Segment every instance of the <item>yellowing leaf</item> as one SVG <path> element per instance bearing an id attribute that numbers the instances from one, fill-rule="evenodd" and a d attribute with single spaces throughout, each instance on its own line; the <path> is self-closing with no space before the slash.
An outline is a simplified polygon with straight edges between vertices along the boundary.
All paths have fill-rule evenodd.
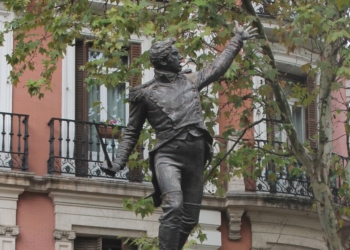
<path id="1" fill-rule="evenodd" d="M 307 63 L 301 66 L 301 71 L 307 73 L 309 72 L 311 66 L 310 63 Z"/>

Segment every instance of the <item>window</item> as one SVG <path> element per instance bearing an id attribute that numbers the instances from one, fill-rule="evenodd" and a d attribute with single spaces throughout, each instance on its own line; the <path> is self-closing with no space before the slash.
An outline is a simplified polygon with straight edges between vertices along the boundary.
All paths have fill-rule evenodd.
<path id="1" fill-rule="evenodd" d="M 118 121 L 118 124 L 125 126 L 126 114 L 124 99 L 125 99 L 125 84 L 114 87 L 107 88 L 104 86 L 93 86 L 90 90 L 88 94 L 88 120 L 91 121 L 95 120 L 97 122 L 101 122 L 113 119 Z M 97 103 L 101 104 L 98 106 L 94 105 Z"/>
<path id="2" fill-rule="evenodd" d="M 89 60 L 95 60 L 103 56 L 100 52 L 91 49 L 89 44 L 82 40 L 76 40 L 76 70 L 75 89 L 76 87 L 75 96 L 75 120 L 80 121 L 89 121 L 95 114 L 96 121 L 102 121 L 108 116 L 102 112 L 100 117 L 97 116 L 95 110 L 91 110 L 92 104 L 96 101 L 101 101 L 103 106 L 112 117 L 119 117 L 123 119 L 125 125 L 126 113 L 126 107 L 124 101 L 125 90 L 127 86 L 119 84 L 117 87 L 107 89 L 103 86 L 97 87 L 99 86 L 94 87 L 89 93 L 87 90 L 84 81 L 86 76 L 86 72 L 80 70 L 80 67 L 85 64 Z M 141 55 L 141 44 L 131 44 L 129 47 L 129 56 L 121 58 L 126 64 L 132 61 Z M 140 81 L 139 76 L 135 76 L 130 79 L 130 85 L 135 87 Z"/>
<path id="3" fill-rule="evenodd" d="M 305 108 L 301 106 L 298 106 L 294 107 L 291 103 L 290 107 L 292 116 L 292 122 L 296 130 L 298 138 L 301 143 L 304 143 L 306 138 L 306 126 L 305 121 L 306 123 L 305 114 Z M 287 141 L 287 137 L 285 133 L 285 132 L 280 129 L 279 125 L 275 125 L 275 139 L 276 141 L 285 142 Z M 279 116 L 275 118 L 279 119 Z"/>
<path id="4" fill-rule="evenodd" d="M 4 35 L 4 39 L 3 46 L 0 46 L 0 67 L 1 71 L 0 78 L 0 112 L 4 112 L 11 113 L 12 111 L 12 88 L 13 88 L 12 84 L 9 84 L 8 77 L 10 73 L 11 67 L 7 62 L 5 55 L 7 54 L 11 54 L 13 45 L 13 33 L 8 33 Z M 6 11 L 0 3 L 0 30 L 4 29 L 6 22 L 10 22 L 13 18 L 13 14 Z M 0 131 L 2 132 L 6 131 L 11 131 L 11 122 L 9 116 L 1 115 Z M 5 134 L 0 137 L 0 145 L 3 145 L 4 142 L 7 148 L 10 144 L 10 136 Z M 11 160 L 10 156 L 6 162 Z M 1 158 L 0 156 L 0 160 L 4 161 Z M 4 165 L 3 162 L 0 165 Z"/>
<path id="5" fill-rule="evenodd" d="M 74 142 L 75 174 L 81 176 L 92 175 L 99 170 L 98 165 L 94 164 L 104 160 L 104 156 L 101 149 L 98 146 L 95 128 L 90 124 L 86 123 L 91 121 L 102 122 L 111 119 L 115 119 L 121 121 L 121 125 L 126 125 L 127 113 L 127 106 L 124 101 L 125 97 L 125 92 L 129 83 L 120 84 L 116 87 L 94 86 L 88 92 L 85 84 L 86 72 L 79 69 L 89 60 L 95 60 L 104 56 L 100 51 L 91 49 L 91 45 L 83 40 L 76 40 L 75 45 L 75 125 Z M 130 62 L 141 55 L 141 44 L 130 44 L 128 51 L 130 53 L 123 59 L 125 63 Z M 116 152 L 115 147 L 117 147 L 117 140 L 107 140 L 108 143 L 107 150 L 111 151 L 111 155 Z M 135 76 L 130 79 L 130 85 L 133 86 L 140 82 L 140 77 Z M 99 111 L 100 107 L 94 107 L 94 102 L 101 102 L 101 106 L 105 110 Z"/>
<path id="6" fill-rule="evenodd" d="M 127 245 L 127 247 L 124 243 L 124 247 L 121 239 L 96 237 L 77 237 L 74 242 L 74 250 L 120 250 L 124 249 L 133 250 L 137 250 L 138 248 L 137 246 L 133 245 Z"/>
<path id="7" fill-rule="evenodd" d="M 102 52 L 90 48 L 90 44 L 86 43 L 82 40 L 76 40 L 76 87 L 75 120 L 80 121 L 90 121 L 94 120 L 97 122 L 102 122 L 108 119 L 116 119 L 121 121 L 122 125 L 126 125 L 126 106 L 124 101 L 127 84 L 120 84 L 116 87 L 109 87 L 108 89 L 104 86 L 95 86 L 90 89 L 91 90 L 87 92 L 84 80 L 86 76 L 86 72 L 80 70 L 80 66 L 84 65 L 88 61 L 96 60 L 103 56 Z M 129 50 L 129 55 L 122 58 L 123 62 L 126 64 L 141 55 L 141 44 L 131 44 Z M 135 84 L 139 81 L 139 77 L 133 77 L 130 81 L 131 86 Z M 94 107 L 94 102 L 102 102 L 100 107 Z M 101 107 L 105 110 L 99 113 Z"/>
<path id="8" fill-rule="evenodd" d="M 290 98 L 288 99 L 292 116 L 292 122 L 296 130 L 298 138 L 301 143 L 304 143 L 307 137 L 307 127 L 309 127 L 307 123 L 308 122 L 307 115 L 308 115 L 307 111 L 311 107 L 306 108 L 302 106 L 295 106 L 296 99 Z M 290 76 L 282 78 L 284 89 L 285 94 L 287 97 L 291 95 L 293 86 L 294 84 L 298 84 L 305 85 L 305 80 L 304 78 L 288 75 Z M 277 141 L 286 142 L 287 138 L 285 132 L 280 129 L 279 125 L 276 124 L 274 129 L 275 133 L 275 140 Z M 280 117 L 275 117 L 278 119 Z"/>
<path id="9" fill-rule="evenodd" d="M 297 133 L 299 141 L 303 143 L 305 140 L 305 108 L 300 106 L 296 106 L 298 107 L 291 107 L 292 109 L 292 121 Z"/>
<path id="10" fill-rule="evenodd" d="M 88 120 L 91 121 L 101 122 L 112 119 L 117 120 L 121 125 L 125 125 L 125 109 L 126 109 L 124 101 L 125 97 L 125 84 L 120 84 L 115 87 L 110 87 L 106 88 L 105 86 L 94 86 L 89 90 L 88 95 Z M 102 52 L 90 49 L 88 51 L 88 60 L 91 61 L 99 59 L 103 56 Z M 124 64 L 128 64 L 128 57 L 124 56 L 122 60 Z M 100 105 L 96 107 L 95 103 L 100 103 Z"/>
<path id="11" fill-rule="evenodd" d="M 93 86 L 88 92 L 88 122 L 104 122 L 108 120 L 115 120 L 118 125 L 126 126 L 126 121 L 125 112 L 126 114 L 125 95 L 126 84 L 120 84 L 115 87 Z M 88 60 L 91 61 L 99 59 L 103 57 L 103 53 L 89 48 L 88 51 Z M 95 131 L 89 139 L 92 143 L 89 150 L 94 151 L 98 151 L 97 145 L 98 141 L 97 135 Z M 112 153 L 112 147 L 115 147 L 115 153 L 117 148 L 118 144 L 117 140 L 107 140 L 108 145 L 107 148 L 108 152 Z M 126 56 L 122 58 L 124 64 L 128 64 L 128 57 Z"/>
<path id="12" fill-rule="evenodd" d="M 122 248 L 122 244 L 121 240 L 117 239 L 104 239 L 100 237 L 99 238 L 87 237 L 77 237 L 75 241 L 74 242 L 74 250 L 121 250 Z"/>

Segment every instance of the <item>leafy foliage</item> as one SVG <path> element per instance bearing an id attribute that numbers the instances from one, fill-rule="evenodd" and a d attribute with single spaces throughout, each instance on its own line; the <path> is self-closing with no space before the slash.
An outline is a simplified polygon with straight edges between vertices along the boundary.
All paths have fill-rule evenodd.
<path id="1" fill-rule="evenodd" d="M 35 71 L 39 63 L 44 66 L 39 79 L 29 79 L 26 86 L 30 95 L 43 98 L 46 91 L 52 89 L 52 78 L 59 60 L 64 57 L 68 46 L 74 45 L 76 39 L 83 39 L 95 49 L 104 53 L 103 57 L 87 63 L 81 69 L 88 73 L 85 80 L 88 86 L 99 85 L 114 86 L 129 80 L 131 76 L 141 76 L 143 71 L 150 68 L 147 51 L 129 65 L 123 63 L 122 57 L 126 55 L 130 40 L 147 38 L 155 41 L 170 37 L 177 37 L 176 46 L 187 59 L 187 63 L 194 63 L 199 70 L 212 61 L 232 35 L 235 20 L 242 24 L 251 23 L 258 28 L 259 36 L 245 43 L 243 53 L 237 56 L 226 74 L 217 82 L 202 92 L 201 100 L 208 129 L 215 136 L 216 121 L 219 116 L 227 125 L 216 138 L 217 151 L 211 166 L 206 171 L 205 176 L 207 181 L 217 186 L 217 195 L 225 194 L 224 184 L 234 175 L 254 179 L 261 175 L 267 165 L 272 162 L 278 167 L 268 175 L 269 182 L 273 183 L 283 169 L 288 168 L 291 175 L 297 177 L 305 173 L 309 174 L 316 197 L 318 184 L 322 184 L 328 194 L 335 177 L 341 179 L 338 191 L 344 202 L 349 196 L 349 174 L 335 162 L 332 154 L 333 136 L 333 124 L 346 116 L 344 136 L 350 137 L 348 104 L 344 98 L 333 98 L 339 105 L 333 111 L 332 96 L 339 96 L 344 90 L 344 79 L 350 79 L 350 47 L 349 0 L 292 1 L 278 0 L 264 7 L 270 18 L 256 15 L 254 8 L 260 1 L 243 0 L 240 6 L 236 0 L 189 0 L 181 1 L 171 0 L 162 2 L 149 0 L 105 0 L 96 2 L 85 0 L 2 0 L 3 4 L 17 15 L 15 19 L 6 25 L 5 31 L 0 32 L 0 43 L 4 38 L 4 33 L 13 32 L 16 45 L 12 54 L 5 57 L 13 69 L 10 75 L 12 84 L 18 85 L 25 70 Z M 307 108 L 314 102 L 318 109 L 317 133 L 308 137 L 304 142 L 299 139 L 293 124 L 292 113 L 297 106 Z M 289 83 L 284 79 L 288 77 L 286 67 L 275 60 L 273 48 L 276 43 L 285 49 L 285 55 L 306 62 L 298 68 L 304 80 L 318 79 L 318 85 L 310 91 L 302 81 Z M 124 200 L 124 207 L 144 217 L 153 212 L 150 200 Z M 139 139 L 139 145 L 147 141 L 149 150 L 155 145 L 154 132 L 147 124 Z M 130 168 L 142 167 L 148 172 L 148 161 L 139 160 L 137 151 L 130 156 Z M 337 233 L 339 225 L 334 215 L 323 226 L 327 233 L 327 226 Z M 275 27 L 267 39 L 261 22 L 270 23 Z M 332 245 L 339 238 L 334 232 L 332 236 L 326 234 L 327 244 Z M 277 131 L 289 139 L 283 143 L 277 142 Z M 156 241 L 147 239 L 145 249 L 152 249 Z M 226 172 L 219 171 L 219 167 L 224 161 L 227 166 Z M 263 123 L 267 131 L 259 132 L 257 127 Z M 292 168 L 296 162 L 301 163 L 301 168 Z M 345 207 L 340 212 L 347 214 L 349 209 Z M 331 213 L 336 214 L 334 207 L 330 206 Z M 263 144 L 257 138 L 266 139 Z M 318 148 L 311 147 L 316 141 Z M 39 54 L 43 60 L 37 62 Z M 226 150 L 226 142 L 231 146 Z"/>
<path id="2" fill-rule="evenodd" d="M 132 198 L 128 199 L 124 199 L 123 202 L 124 209 L 131 211 L 133 211 L 136 215 L 140 214 L 142 219 L 146 216 L 153 213 L 154 209 L 153 202 L 151 198 L 143 199 L 136 201 Z"/>

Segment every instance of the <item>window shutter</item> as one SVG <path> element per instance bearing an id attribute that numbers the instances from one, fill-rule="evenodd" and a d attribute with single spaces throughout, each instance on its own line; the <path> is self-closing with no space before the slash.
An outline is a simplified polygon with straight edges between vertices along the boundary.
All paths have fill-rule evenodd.
<path id="1" fill-rule="evenodd" d="M 307 131 L 307 138 L 310 139 L 310 146 L 314 148 L 317 146 L 317 142 L 315 141 L 313 141 L 313 137 L 317 132 L 317 108 L 316 101 L 313 101 L 307 108 L 307 125 L 306 123 Z M 308 78 L 307 83 L 307 87 L 308 93 L 311 93 L 315 87 L 315 80 L 312 78 Z"/>
<path id="2" fill-rule="evenodd" d="M 142 172 L 142 168 L 140 167 L 136 167 L 131 170 L 130 169 L 129 181 L 132 182 L 142 182 L 143 175 Z M 130 62 L 133 62 L 137 57 L 138 59 L 141 55 L 141 45 L 139 44 L 131 44 L 129 50 Z M 141 84 L 141 77 L 139 76 L 132 76 L 130 80 L 130 86 L 133 87 L 137 86 L 137 85 Z M 143 158 L 143 149 L 142 145 L 138 145 L 137 144 L 136 149 L 139 153 L 138 161 L 139 160 Z"/>
<path id="3" fill-rule="evenodd" d="M 276 126 L 274 122 L 272 121 L 268 121 L 266 122 L 267 130 L 267 140 L 270 142 L 275 140 L 275 126 Z M 268 103 L 274 99 L 274 95 L 272 91 L 271 91 L 268 96 L 267 99 L 268 99 Z M 267 116 L 268 119 L 276 119 L 275 114 L 272 114 L 268 113 Z M 265 84 L 267 84 L 271 85 L 271 82 L 266 80 L 265 79 Z M 270 105 L 269 103 L 268 105 Z"/>
<path id="4" fill-rule="evenodd" d="M 75 139 L 75 168 L 76 176 L 86 176 L 88 173 L 88 168 L 86 160 L 88 155 L 87 149 L 88 145 L 88 136 L 87 131 L 84 125 L 83 121 L 87 121 L 88 117 L 88 95 L 84 81 L 87 73 L 79 68 L 86 63 L 88 59 L 88 47 L 84 40 L 76 40 L 76 63 L 75 96 Z"/>
<path id="5" fill-rule="evenodd" d="M 84 65 L 87 61 L 88 55 L 88 47 L 85 42 L 84 40 L 76 40 L 76 78 L 75 105 L 76 110 L 75 115 L 75 119 L 78 121 L 87 121 L 88 109 L 88 95 L 84 81 L 86 76 L 86 72 L 82 70 L 80 70 L 80 67 Z"/>
<path id="6" fill-rule="evenodd" d="M 141 55 L 141 45 L 139 44 L 132 44 L 130 45 L 129 54 L 130 58 L 130 62 L 132 62 L 136 59 L 134 58 L 139 58 Z M 131 87 L 137 86 L 137 85 L 141 84 L 141 77 L 139 76 L 132 76 L 130 80 L 130 83 Z"/>
<path id="7" fill-rule="evenodd" d="M 98 237 L 100 238 L 97 238 L 97 243 L 96 250 L 102 250 L 102 237 Z"/>
<path id="8" fill-rule="evenodd" d="M 93 238 L 81 237 L 77 237 L 74 242 L 74 250 L 98 250 L 102 250 L 102 246 L 100 249 L 98 247 L 98 242 L 99 238 Z M 101 241 L 102 243 L 102 240 Z"/>

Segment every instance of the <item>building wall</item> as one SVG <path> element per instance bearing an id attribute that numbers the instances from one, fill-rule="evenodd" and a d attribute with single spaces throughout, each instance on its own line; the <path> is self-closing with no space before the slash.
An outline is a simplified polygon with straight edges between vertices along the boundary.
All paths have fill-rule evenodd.
<path id="1" fill-rule="evenodd" d="M 46 193 L 41 193 L 25 192 L 20 195 L 18 200 L 17 219 L 17 223 L 20 227 L 20 233 L 17 239 L 17 246 L 16 250 L 54 250 L 54 240 L 53 236 L 54 222 L 54 209 L 52 201 Z"/>
<path id="2" fill-rule="evenodd" d="M 62 101 L 61 103 L 62 97 L 61 87 L 62 81 L 62 64 L 60 59 L 57 64 L 57 69 L 54 73 L 52 79 L 52 91 L 42 89 L 45 95 L 40 101 L 37 96 L 30 97 L 28 90 L 25 86 L 27 81 L 30 79 L 36 80 L 40 79 L 40 74 L 43 70 L 43 65 L 41 64 L 42 56 L 38 56 L 33 59 L 36 65 L 35 71 L 26 70 L 21 77 L 18 86 L 13 88 L 13 113 L 29 114 L 29 133 L 30 135 L 28 141 L 30 148 L 28 161 L 29 171 L 33 172 L 37 175 L 43 175 L 47 173 L 47 161 L 49 157 L 49 132 L 50 130 L 48 124 L 49 120 L 53 117 L 61 117 Z M 38 29 L 32 33 L 42 34 L 44 30 Z"/>
<path id="3" fill-rule="evenodd" d="M 336 110 L 347 110 L 349 106 L 347 105 L 349 105 L 346 94 L 347 89 L 342 88 L 337 91 L 333 91 L 332 93 L 333 97 L 332 104 L 333 108 L 331 109 L 334 110 L 333 115 L 333 152 L 334 152 L 342 156 L 347 157 L 348 155 L 347 148 L 345 145 L 347 144 L 346 140 L 347 140 L 346 136 L 345 127 L 346 116 L 346 112 L 337 113 Z M 344 86 L 346 84 L 345 80 L 344 82 Z"/>

